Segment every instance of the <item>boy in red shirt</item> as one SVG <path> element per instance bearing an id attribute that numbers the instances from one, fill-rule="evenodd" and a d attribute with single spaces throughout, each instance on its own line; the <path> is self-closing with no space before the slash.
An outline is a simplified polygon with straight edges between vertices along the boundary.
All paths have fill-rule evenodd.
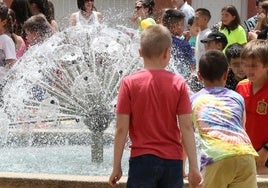
<path id="1" fill-rule="evenodd" d="M 186 82 L 183 78 L 170 72 L 165 69 L 170 59 L 171 41 L 171 36 L 169 31 L 166 27 L 159 25 L 152 25 L 145 29 L 141 34 L 140 47 L 140 54 L 144 61 L 144 69 L 136 72 L 124 78 L 121 83 L 116 110 L 117 114 L 116 128 L 114 146 L 114 159 L 113 170 L 109 180 L 110 186 L 115 186 L 116 182 L 122 177 L 121 160 L 128 132 L 131 140 L 131 154 L 129 162 L 129 171 L 128 175 L 127 188 L 132 188 L 146 187 L 150 188 L 165 187 L 172 187 L 183 188 L 183 146 L 188 154 L 189 158 L 189 183 L 196 187 L 201 186 L 202 182 L 202 178 L 197 165 L 196 149 L 193 129 L 191 121 L 191 107 L 188 94 Z"/>
<path id="2" fill-rule="evenodd" d="M 244 48 L 241 53 L 242 63 L 242 68 L 248 79 L 239 82 L 237 86 L 236 91 L 241 94 L 244 98 L 245 102 L 246 114 L 246 126 L 245 124 L 246 131 L 250 138 L 254 148 L 259 154 L 259 158 L 257 162 L 257 174 L 268 174 L 268 55 L 268 40 L 253 40 L 246 44 Z"/>

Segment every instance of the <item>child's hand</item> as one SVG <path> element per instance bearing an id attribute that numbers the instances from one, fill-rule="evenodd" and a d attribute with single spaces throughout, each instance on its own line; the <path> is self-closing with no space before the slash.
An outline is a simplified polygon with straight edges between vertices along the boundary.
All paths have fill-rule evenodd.
<path id="1" fill-rule="evenodd" d="M 115 170 L 113 170 L 112 174 L 110 176 L 109 180 L 109 184 L 113 187 L 115 187 L 118 183 L 118 182 L 122 176 L 122 170 L 121 169 L 117 171 Z"/>
<path id="2" fill-rule="evenodd" d="M 203 184 L 203 179 L 201 174 L 199 170 L 198 169 L 198 168 L 190 170 L 189 169 L 188 179 L 190 187 L 195 188 L 202 188 Z"/>

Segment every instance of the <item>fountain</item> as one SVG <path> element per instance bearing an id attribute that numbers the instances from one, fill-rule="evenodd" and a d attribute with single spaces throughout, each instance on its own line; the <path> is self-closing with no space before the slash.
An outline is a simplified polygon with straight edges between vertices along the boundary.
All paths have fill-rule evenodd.
<path id="1" fill-rule="evenodd" d="M 11 147 L 22 147 L 31 148 L 40 146 L 65 145 L 81 145 L 90 143 L 91 147 L 91 161 L 94 163 L 103 163 L 104 142 L 110 135 L 104 137 L 105 131 L 110 126 L 114 119 L 114 111 L 117 93 L 121 78 L 142 67 L 142 64 L 138 54 L 138 34 L 132 31 L 131 35 L 124 33 L 124 26 L 119 29 L 111 28 L 104 25 L 100 26 L 87 26 L 70 28 L 56 34 L 40 45 L 30 48 L 25 54 L 8 73 L 6 77 L 6 83 L 3 89 L 3 103 L 0 110 L 1 128 L 0 127 L 1 136 L 0 141 L 2 148 Z M 79 133 L 80 138 L 69 139 L 67 135 L 66 123 Z M 90 132 L 90 140 L 88 134 L 82 138 L 84 132 Z"/>

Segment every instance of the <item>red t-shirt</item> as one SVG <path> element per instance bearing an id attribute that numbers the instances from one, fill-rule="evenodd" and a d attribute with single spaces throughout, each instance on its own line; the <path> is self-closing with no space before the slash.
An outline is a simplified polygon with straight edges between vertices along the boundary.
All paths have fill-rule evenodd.
<path id="1" fill-rule="evenodd" d="M 165 159 L 182 159 L 182 155 L 183 151 L 181 143 L 180 131 L 178 126 L 177 115 L 187 114 L 191 114 L 191 107 L 186 83 L 182 77 L 174 74 L 165 70 L 149 70 L 143 69 L 124 78 L 121 83 L 116 110 L 118 114 L 130 114 L 130 122 L 129 133 L 131 141 L 131 157 L 147 154 L 152 154 Z"/>
<path id="2" fill-rule="evenodd" d="M 255 94 L 253 94 L 252 83 L 252 82 L 247 79 L 242 81 L 237 85 L 236 91 L 241 94 L 244 98 L 245 102 L 246 114 L 246 132 L 247 132 L 256 151 L 260 150 L 264 144 L 268 143 L 268 111 L 267 113 L 268 107 L 268 82 Z"/>

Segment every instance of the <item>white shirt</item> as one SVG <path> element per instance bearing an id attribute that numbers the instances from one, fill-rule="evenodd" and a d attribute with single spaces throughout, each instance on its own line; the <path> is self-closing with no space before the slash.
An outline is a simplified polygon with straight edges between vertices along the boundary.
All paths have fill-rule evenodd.
<path id="1" fill-rule="evenodd" d="M 81 11 L 79 11 L 75 13 L 76 15 L 75 14 L 76 20 L 76 25 L 84 25 L 95 24 L 99 24 L 99 22 L 98 18 L 97 13 L 96 11 L 92 11 L 92 13 L 89 18 L 84 18 L 86 17 L 82 16 Z"/>
<path id="2" fill-rule="evenodd" d="M 9 36 L 5 34 L 1 34 L 3 35 L 0 35 L 0 66 L 5 66 L 5 60 L 12 59 L 16 60 L 16 53 L 14 41 Z"/>
<path id="3" fill-rule="evenodd" d="M 184 31 L 189 30 L 187 29 L 188 23 L 189 18 L 193 17 L 195 15 L 195 11 L 194 11 L 193 7 L 191 7 L 186 1 L 181 7 L 180 9 L 185 15 L 184 27 Z"/>
<path id="4" fill-rule="evenodd" d="M 205 47 L 203 43 L 200 42 L 202 41 L 199 41 L 207 37 L 210 32 L 211 34 L 211 30 L 208 28 L 204 29 L 206 30 L 200 31 L 199 31 L 197 36 L 196 39 L 195 51 L 196 67 L 196 71 L 197 71 L 199 67 L 198 68 L 198 63 L 201 57 L 205 52 Z"/>

